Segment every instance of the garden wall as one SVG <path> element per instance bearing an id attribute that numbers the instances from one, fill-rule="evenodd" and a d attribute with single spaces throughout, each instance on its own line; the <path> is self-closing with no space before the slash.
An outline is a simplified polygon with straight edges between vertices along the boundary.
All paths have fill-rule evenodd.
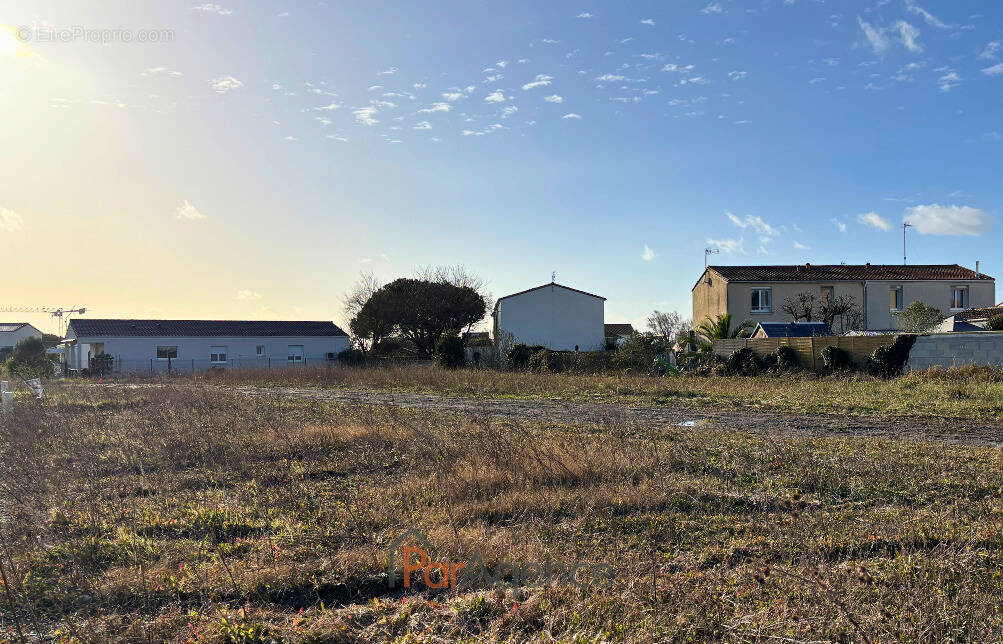
<path id="1" fill-rule="evenodd" d="M 761 358 L 776 351 L 779 346 L 790 346 L 797 354 L 802 367 L 814 370 L 821 368 L 823 363 L 819 353 L 827 346 L 836 346 L 848 352 L 855 364 L 862 367 L 877 347 L 890 345 L 895 341 L 896 335 L 882 335 L 878 336 L 827 336 L 803 338 L 768 338 L 754 339 L 744 338 L 713 341 L 713 350 L 716 355 L 726 358 L 739 349 L 749 347 Z"/>
<path id="2" fill-rule="evenodd" d="M 970 333 L 951 333 L 919 336 L 911 351 L 905 370 L 914 371 L 935 367 L 947 368 L 969 364 L 1003 366 L 1003 332 L 972 332 Z"/>

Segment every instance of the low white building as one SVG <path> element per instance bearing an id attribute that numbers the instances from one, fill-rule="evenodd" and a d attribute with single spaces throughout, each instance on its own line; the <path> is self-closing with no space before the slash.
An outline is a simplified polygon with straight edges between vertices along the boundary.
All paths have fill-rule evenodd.
<path id="1" fill-rule="evenodd" d="M 228 321 L 206 320 L 72 319 L 69 324 L 64 342 L 67 368 L 76 371 L 91 367 L 93 358 L 104 356 L 104 369 L 118 373 L 160 373 L 170 371 L 199 371 L 214 368 L 275 368 L 293 366 L 329 364 L 337 360 L 337 354 L 351 346 L 348 335 L 333 323 L 324 321 Z"/>
<path id="2" fill-rule="evenodd" d="M 605 298 L 551 282 L 544 285 L 502 297 L 497 300 L 492 314 L 494 319 L 494 337 L 499 344 L 520 343 L 543 346 L 553 350 L 579 351 L 595 351 L 605 349 L 604 314 Z"/>
<path id="3" fill-rule="evenodd" d="M 29 323 L 21 322 L 10 323 L 8 322 L 0 322 L 0 359 L 6 359 L 13 350 L 17 343 L 26 338 L 31 337 L 42 339 L 43 333 Z"/>

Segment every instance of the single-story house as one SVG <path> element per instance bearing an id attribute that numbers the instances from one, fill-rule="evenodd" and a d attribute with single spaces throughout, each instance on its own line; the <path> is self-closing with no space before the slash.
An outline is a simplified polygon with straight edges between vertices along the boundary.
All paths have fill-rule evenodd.
<path id="1" fill-rule="evenodd" d="M 351 346 L 348 335 L 331 321 L 240 321 L 216 320 L 72 319 L 69 323 L 64 341 L 67 368 L 71 370 L 90 368 L 94 359 L 103 356 L 104 369 L 116 372 L 154 373 L 170 371 L 197 371 L 224 367 L 271 368 L 309 364 L 329 364 L 337 360 L 337 354 Z"/>
<path id="2" fill-rule="evenodd" d="M 604 331 L 607 349 L 614 349 L 626 339 L 635 333 L 633 326 L 629 323 L 608 323 L 604 325 Z"/>
<path id="3" fill-rule="evenodd" d="M 9 356 L 13 349 L 20 341 L 30 337 L 35 337 L 41 340 L 43 336 L 42 332 L 29 323 L 23 322 L 0 322 L 0 360 L 4 360 Z"/>
<path id="4" fill-rule="evenodd" d="M 604 306 L 606 298 L 552 282 L 499 298 L 492 313 L 495 341 L 501 345 L 511 344 L 515 342 L 546 347 L 553 350 L 582 351 L 604 350 L 605 346 L 604 319 Z"/>
<path id="5" fill-rule="evenodd" d="M 750 337 L 755 338 L 771 338 L 786 337 L 793 338 L 806 337 L 833 336 L 832 330 L 825 322 L 759 322 Z"/>

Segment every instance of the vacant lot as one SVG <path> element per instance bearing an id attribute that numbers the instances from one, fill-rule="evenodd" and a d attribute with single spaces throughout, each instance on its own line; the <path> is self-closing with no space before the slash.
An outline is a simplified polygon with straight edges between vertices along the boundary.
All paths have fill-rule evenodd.
<path id="1" fill-rule="evenodd" d="M 999 640 L 1003 635 L 1003 461 L 997 448 L 880 438 L 790 437 L 715 427 L 637 426 L 626 415 L 589 421 L 572 417 L 559 424 L 396 407 L 360 406 L 300 397 L 248 395 L 188 384 L 146 389 L 54 387 L 43 408 L 21 399 L 16 418 L 0 427 L 3 586 L 0 590 L 0 637 L 15 640 L 47 637 L 69 641 L 452 641 L 457 639 L 524 641 L 684 640 L 785 641 Z M 498 590 L 404 592 L 386 587 L 387 545 L 410 526 L 424 530 L 437 551 L 454 558 L 480 549 L 488 565 L 511 559 L 571 559 L 612 564 L 616 580 L 614 589 L 528 586 Z"/>
<path id="2" fill-rule="evenodd" d="M 769 410 L 803 414 L 910 416 L 932 416 L 1003 421 L 1003 370 L 996 368 L 965 368 L 925 371 L 890 380 L 858 375 L 820 377 L 806 373 L 775 377 L 718 377 L 684 376 L 659 378 L 630 373 L 572 374 L 543 374 L 466 369 L 453 371 L 419 366 L 398 366 L 385 368 L 351 369 L 335 367 L 261 371 L 232 371 L 206 376 L 209 382 L 232 385 L 289 386 L 333 389 L 436 393 L 475 398 L 559 398 L 575 401 L 699 407 L 703 406 Z"/>

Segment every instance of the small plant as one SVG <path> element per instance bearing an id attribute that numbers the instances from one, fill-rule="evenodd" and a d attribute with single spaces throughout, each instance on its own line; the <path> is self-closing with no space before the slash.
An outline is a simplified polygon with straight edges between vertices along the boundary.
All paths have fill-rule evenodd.
<path id="1" fill-rule="evenodd" d="M 733 352 L 726 362 L 726 372 L 730 375 L 737 375 L 754 376 L 759 375 L 761 369 L 758 358 L 751 348 L 746 347 Z"/>
<path id="2" fill-rule="evenodd" d="M 776 358 L 776 362 L 774 367 L 777 372 L 784 372 L 796 370 L 800 366 L 797 354 L 790 346 L 779 346 L 774 354 Z"/>
<path id="3" fill-rule="evenodd" d="M 985 330 L 998 331 L 1003 331 L 1003 314 L 990 317 L 985 326 Z"/>
<path id="4" fill-rule="evenodd" d="M 434 356 L 436 364 L 449 369 L 454 369 L 462 367 L 466 365 L 465 350 L 464 343 L 456 330 L 448 330 L 441 335 L 436 344 Z"/>
<path id="5" fill-rule="evenodd" d="M 365 354 L 361 349 L 351 348 L 338 353 L 337 358 L 339 364 L 346 366 L 350 366 L 354 367 L 361 366 L 365 363 Z"/>
<path id="6" fill-rule="evenodd" d="M 885 378 L 895 377 L 901 375 L 909 357 L 910 352 L 916 340 L 916 335 L 899 335 L 891 346 L 878 347 L 869 358 L 867 363 L 868 371 L 874 375 Z"/>
<path id="7" fill-rule="evenodd" d="M 828 345 L 822 351 L 820 355 L 823 361 L 825 369 L 830 372 L 836 372 L 847 371 L 853 368 L 853 362 L 849 353 L 845 350 L 834 345 Z"/>
<path id="8" fill-rule="evenodd" d="M 544 348 L 533 353 L 530 358 L 529 362 L 529 366 L 532 371 L 542 373 L 558 373 L 563 371 L 563 364 L 559 353 Z"/>
<path id="9" fill-rule="evenodd" d="M 517 369 L 524 369 L 528 367 L 533 353 L 545 349 L 545 347 L 535 346 L 531 347 L 521 343 L 514 343 L 509 348 L 506 355 L 506 361 L 510 368 Z"/>

